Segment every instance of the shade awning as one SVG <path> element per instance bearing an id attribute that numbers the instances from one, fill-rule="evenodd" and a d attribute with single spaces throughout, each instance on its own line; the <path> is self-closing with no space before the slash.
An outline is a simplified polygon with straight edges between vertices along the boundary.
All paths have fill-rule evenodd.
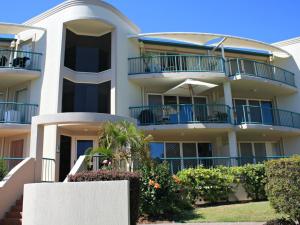
<path id="1" fill-rule="evenodd" d="M 22 32 L 29 30 L 34 30 L 45 31 L 45 29 L 44 28 L 29 26 L 21 24 L 5 23 L 0 23 L 0 34 L 9 34 L 16 35 Z"/>
<path id="2" fill-rule="evenodd" d="M 292 56 L 288 52 L 279 47 L 263 42 L 251 39 L 233 36 L 227 35 L 218 34 L 202 33 L 178 32 L 166 32 L 162 33 L 145 33 L 134 35 L 129 36 L 129 38 L 140 38 L 144 37 L 153 38 L 183 42 L 204 46 L 215 46 L 207 43 L 219 39 L 224 39 L 222 43 L 224 47 L 236 48 L 256 50 L 271 52 L 274 56 L 282 58 L 286 58 Z"/>
<path id="3" fill-rule="evenodd" d="M 169 95 L 173 95 L 190 96 L 198 95 L 205 91 L 215 87 L 218 86 L 218 85 L 200 81 L 196 80 L 188 79 L 183 82 L 167 91 L 163 94 Z"/>

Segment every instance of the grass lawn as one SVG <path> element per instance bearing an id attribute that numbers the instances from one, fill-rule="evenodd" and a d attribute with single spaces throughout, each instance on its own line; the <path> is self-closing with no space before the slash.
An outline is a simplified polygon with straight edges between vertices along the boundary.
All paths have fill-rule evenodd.
<path id="1" fill-rule="evenodd" d="M 253 203 L 247 203 L 226 205 L 201 208 L 196 209 L 191 211 L 187 211 L 186 213 L 182 214 L 178 220 L 182 222 L 263 222 L 271 219 L 283 217 L 280 215 L 275 213 L 268 202 L 255 202 Z"/>

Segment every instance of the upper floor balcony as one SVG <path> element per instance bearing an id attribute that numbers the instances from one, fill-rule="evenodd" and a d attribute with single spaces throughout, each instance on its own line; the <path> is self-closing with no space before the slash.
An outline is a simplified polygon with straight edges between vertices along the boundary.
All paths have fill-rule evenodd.
<path id="1" fill-rule="evenodd" d="M 199 55 L 160 55 L 156 56 L 151 56 L 141 57 L 129 58 L 129 75 L 139 74 L 156 73 L 183 72 L 208 72 L 225 73 L 224 61 L 222 57 L 215 56 Z"/>
<path id="2" fill-rule="evenodd" d="M 250 76 L 257 77 L 270 80 L 275 81 L 295 87 L 295 74 L 279 67 L 272 65 L 252 60 L 236 58 L 237 59 L 229 59 L 228 62 L 229 69 L 228 74 L 230 76 L 238 76 L 236 75 L 245 76 Z"/>
<path id="3" fill-rule="evenodd" d="M 163 125 L 178 124 L 201 123 L 231 123 L 230 114 L 230 107 L 226 105 L 218 104 L 174 104 L 170 105 L 156 105 L 146 106 L 130 107 L 130 111 L 131 117 L 137 119 L 138 125 L 142 126 L 149 125 Z"/>
<path id="4" fill-rule="evenodd" d="M 294 74 L 291 72 L 273 65 L 252 60 L 238 58 L 226 60 L 219 56 L 197 55 L 159 55 L 155 56 L 129 58 L 129 77 L 145 85 L 150 85 L 156 81 L 154 80 L 164 77 L 168 77 L 173 79 L 179 79 L 180 77 L 184 79 L 194 77 L 202 78 L 212 82 L 220 83 L 227 77 L 233 80 L 240 80 L 234 84 L 240 87 L 253 87 L 257 86 L 260 89 L 265 89 L 266 85 L 268 89 L 272 94 L 276 93 L 283 94 L 289 94 L 297 91 L 296 87 Z M 151 78 L 151 82 L 149 79 L 145 84 L 144 78 Z M 160 82 L 156 82 L 155 85 L 159 83 Z"/>
<path id="5" fill-rule="evenodd" d="M 154 105 L 130 107 L 130 116 L 135 119 L 136 119 L 139 126 L 160 125 L 192 124 L 204 123 L 217 124 L 229 124 L 241 126 L 245 125 L 247 126 L 242 128 L 264 128 L 281 129 L 280 127 L 293 128 L 300 129 L 300 114 L 293 112 L 270 107 L 249 105 L 241 105 L 231 109 L 228 105 L 218 104 L 172 104 L 168 105 Z M 232 122 L 231 115 L 235 118 Z M 255 125 L 252 127 L 248 125 Z"/>
<path id="6" fill-rule="evenodd" d="M 15 85 L 19 83 L 38 78 L 40 76 L 41 66 L 41 59 L 42 55 L 41 53 L 21 51 L 14 50 L 8 49 L 0 49 L 0 74 L 1 82 L 7 86 Z"/>
<path id="7" fill-rule="evenodd" d="M 238 106 L 234 108 L 235 120 L 235 125 L 259 125 L 278 126 L 294 128 L 300 129 L 300 114 L 286 110 L 283 110 L 275 108 L 259 106 L 244 105 Z"/>
<path id="8" fill-rule="evenodd" d="M 32 104 L 21 103 L 11 102 L 0 102 L 0 123 L 5 124 L 31 124 L 32 117 L 37 115 L 38 111 L 38 105 Z"/>

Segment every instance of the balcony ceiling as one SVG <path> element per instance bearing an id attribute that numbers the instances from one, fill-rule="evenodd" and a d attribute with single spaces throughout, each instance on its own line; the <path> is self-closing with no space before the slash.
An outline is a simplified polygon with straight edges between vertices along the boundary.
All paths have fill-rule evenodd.
<path id="1" fill-rule="evenodd" d="M 0 23 L 0 34 L 9 34 L 16 35 L 22 32 L 30 30 L 34 30 L 45 31 L 45 29 L 38 27 L 29 26 L 21 24 L 4 23 Z"/>
<path id="2" fill-rule="evenodd" d="M 154 38 L 184 42 L 204 46 L 202 45 L 210 46 L 214 46 L 214 44 L 210 44 L 208 43 L 216 41 L 216 45 L 219 39 L 223 39 L 222 42 L 224 47 L 235 48 L 249 49 L 256 50 L 271 52 L 274 56 L 282 58 L 287 58 L 291 56 L 288 52 L 284 50 L 279 47 L 263 42 L 251 39 L 233 36 L 219 34 L 201 33 L 179 32 L 165 32 L 161 33 L 147 33 L 129 36 L 129 38 L 141 38 L 143 37 Z"/>

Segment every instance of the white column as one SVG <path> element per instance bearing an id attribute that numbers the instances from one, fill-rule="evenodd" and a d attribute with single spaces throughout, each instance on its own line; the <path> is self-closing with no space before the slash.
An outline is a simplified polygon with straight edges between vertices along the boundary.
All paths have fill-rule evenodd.
<path id="1" fill-rule="evenodd" d="M 229 149 L 229 151 L 230 157 L 238 157 L 238 149 L 237 144 L 236 131 L 232 130 L 228 132 Z M 237 161 L 235 160 L 231 160 L 232 165 L 237 165 Z"/>
<path id="2" fill-rule="evenodd" d="M 36 182 L 40 182 L 42 178 L 42 165 L 43 149 L 44 129 L 44 125 L 40 125 L 35 123 L 32 123 L 31 128 L 30 151 L 30 157 L 34 158 L 36 159 L 35 166 L 35 180 Z"/>
<path id="3" fill-rule="evenodd" d="M 233 124 L 234 120 L 233 112 L 232 108 L 233 106 L 232 99 L 232 94 L 230 81 L 226 81 L 223 83 L 224 95 L 225 104 L 230 107 L 230 113 L 231 121 Z"/>

